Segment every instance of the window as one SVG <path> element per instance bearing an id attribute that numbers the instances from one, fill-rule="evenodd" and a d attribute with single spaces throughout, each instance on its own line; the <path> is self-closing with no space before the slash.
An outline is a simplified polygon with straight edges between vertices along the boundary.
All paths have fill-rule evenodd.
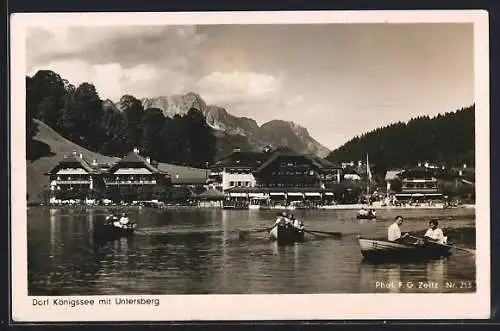
<path id="1" fill-rule="evenodd" d="M 229 184 L 230 186 L 234 186 L 234 181 L 230 181 Z"/>
<path id="2" fill-rule="evenodd" d="M 237 184 L 237 186 L 242 186 L 242 182 L 240 181 L 238 181 Z"/>

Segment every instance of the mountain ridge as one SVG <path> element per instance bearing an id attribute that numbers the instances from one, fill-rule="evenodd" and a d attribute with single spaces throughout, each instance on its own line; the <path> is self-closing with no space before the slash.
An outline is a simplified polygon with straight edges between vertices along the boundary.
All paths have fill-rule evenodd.
<path id="1" fill-rule="evenodd" d="M 265 146 L 269 145 L 274 147 L 287 146 L 298 153 L 307 154 L 312 154 L 321 157 L 325 157 L 330 153 L 329 149 L 322 145 L 311 136 L 307 129 L 291 121 L 286 121 L 277 119 L 266 122 L 259 126 L 257 122 L 251 118 L 234 116 L 224 108 L 219 106 L 206 103 L 201 96 L 193 92 L 184 94 L 140 99 L 144 108 L 160 108 L 166 117 L 172 117 L 176 115 L 183 115 L 191 108 L 199 110 L 205 117 L 208 125 L 215 131 L 222 131 L 215 134 L 218 142 L 217 146 L 218 154 L 226 154 L 232 149 L 238 147 L 253 150 L 260 150 Z M 230 142 L 233 140 L 238 140 L 246 146 L 238 146 Z M 233 136 L 241 136 L 246 138 L 244 139 L 235 137 Z"/>

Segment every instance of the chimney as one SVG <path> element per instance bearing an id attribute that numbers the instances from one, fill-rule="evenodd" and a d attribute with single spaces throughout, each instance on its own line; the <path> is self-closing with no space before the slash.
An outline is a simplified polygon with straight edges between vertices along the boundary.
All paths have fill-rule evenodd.
<path id="1" fill-rule="evenodd" d="M 459 176 L 462 176 L 463 174 L 462 170 L 459 171 Z"/>
<path id="2" fill-rule="evenodd" d="M 76 156 L 77 155 L 76 150 L 73 150 L 72 154 Z"/>
<path id="3" fill-rule="evenodd" d="M 418 162 L 418 167 L 421 167 L 422 165 L 422 163 L 420 162 Z"/>
<path id="4" fill-rule="evenodd" d="M 92 164 L 93 166 L 97 166 L 97 160 L 95 159 L 93 159 Z"/>
<path id="5" fill-rule="evenodd" d="M 147 163 L 151 164 L 151 160 L 149 156 L 147 157 L 146 158 Z"/>
<path id="6" fill-rule="evenodd" d="M 463 164 L 463 168 L 467 168 L 467 164 Z"/>
<path id="7" fill-rule="evenodd" d="M 358 166 L 361 166 L 362 165 L 362 161 L 360 159 L 358 162 Z"/>
<path id="8" fill-rule="evenodd" d="M 82 153 L 79 153 L 80 160 L 81 159 L 83 159 L 83 157 Z"/>
<path id="9" fill-rule="evenodd" d="M 134 153 L 139 154 L 139 149 L 136 147 L 134 147 L 133 150 Z"/>
<path id="10" fill-rule="evenodd" d="M 429 168 L 429 163 L 427 162 L 423 165 L 427 168 Z"/>

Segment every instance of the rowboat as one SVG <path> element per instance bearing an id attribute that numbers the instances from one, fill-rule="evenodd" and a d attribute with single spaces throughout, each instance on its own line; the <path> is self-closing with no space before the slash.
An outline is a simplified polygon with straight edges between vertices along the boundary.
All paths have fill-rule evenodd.
<path id="1" fill-rule="evenodd" d="M 271 240 L 277 241 L 277 243 L 281 245 L 292 244 L 296 242 L 300 242 L 304 241 L 304 231 L 293 226 L 289 225 L 277 225 L 271 229 L 269 234 Z"/>
<path id="2" fill-rule="evenodd" d="M 358 219 L 376 219 L 376 213 L 373 211 L 359 210 L 356 217 Z"/>
<path id="3" fill-rule="evenodd" d="M 359 214 L 355 217 L 358 219 L 367 219 L 371 220 L 372 219 L 376 219 L 376 215 L 369 213 L 371 214 L 362 215 L 364 214 Z"/>
<path id="4" fill-rule="evenodd" d="M 418 243 L 399 243 L 376 239 L 370 239 L 358 237 L 359 243 L 363 257 L 368 260 L 396 260 L 400 261 L 415 260 L 427 260 L 438 259 L 442 257 L 451 255 L 450 251 L 452 247 L 448 245 L 444 245 L 432 242 Z"/>
<path id="5" fill-rule="evenodd" d="M 120 224 L 120 226 L 115 225 L 113 221 L 109 221 L 99 226 L 94 229 L 96 238 L 102 240 L 100 241 L 105 241 L 117 239 L 123 237 L 130 237 L 134 235 L 137 225 L 136 223 L 131 222 L 125 225 Z"/>

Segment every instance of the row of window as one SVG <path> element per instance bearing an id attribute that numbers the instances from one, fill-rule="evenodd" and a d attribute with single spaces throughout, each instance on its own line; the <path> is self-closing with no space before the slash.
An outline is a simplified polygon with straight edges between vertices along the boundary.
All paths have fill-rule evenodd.
<path id="1" fill-rule="evenodd" d="M 311 170 L 311 171 L 306 172 L 296 171 L 295 172 L 289 171 L 283 171 L 273 172 L 272 175 L 277 176 L 311 176 L 315 175 L 315 172 Z"/>
<path id="2" fill-rule="evenodd" d="M 87 180 L 91 179 L 91 177 L 87 175 L 85 176 L 57 176 L 56 180 L 59 181 L 69 181 L 73 180 L 78 181 Z"/>
<path id="3" fill-rule="evenodd" d="M 436 184 L 434 183 L 409 183 L 401 186 L 404 188 L 437 188 Z"/>
<path id="4" fill-rule="evenodd" d="M 250 181 L 230 181 L 229 184 L 229 186 L 234 187 L 234 186 L 241 187 L 250 187 Z"/>

